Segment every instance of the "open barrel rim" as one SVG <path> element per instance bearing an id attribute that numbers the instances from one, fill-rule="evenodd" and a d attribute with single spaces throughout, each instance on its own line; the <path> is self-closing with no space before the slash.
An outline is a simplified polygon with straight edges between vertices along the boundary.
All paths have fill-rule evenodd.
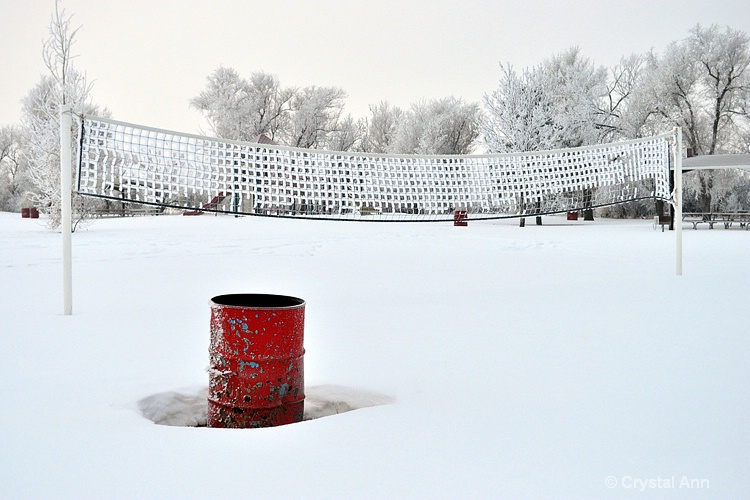
<path id="1" fill-rule="evenodd" d="M 213 297 L 210 302 L 214 305 L 225 307 L 248 309 L 256 309 L 271 310 L 299 308 L 305 305 L 305 300 L 292 296 L 268 294 L 240 293 L 238 294 L 226 294 Z"/>

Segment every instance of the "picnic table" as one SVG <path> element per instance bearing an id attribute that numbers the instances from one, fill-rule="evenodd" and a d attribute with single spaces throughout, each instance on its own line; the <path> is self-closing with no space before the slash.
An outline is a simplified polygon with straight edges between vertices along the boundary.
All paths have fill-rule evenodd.
<path id="1" fill-rule="evenodd" d="M 737 211 L 735 212 L 691 212 L 683 213 L 683 220 L 692 223 L 695 230 L 699 224 L 705 223 L 709 225 L 709 229 L 713 229 L 714 224 L 723 222 L 725 229 L 729 229 L 734 223 L 738 224 L 740 228 L 747 230 L 750 222 L 750 211 Z"/>

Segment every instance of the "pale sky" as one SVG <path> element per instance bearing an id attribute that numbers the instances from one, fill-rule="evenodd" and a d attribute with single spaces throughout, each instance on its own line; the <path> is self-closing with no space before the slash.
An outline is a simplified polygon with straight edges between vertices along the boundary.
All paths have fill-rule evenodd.
<path id="1" fill-rule="evenodd" d="M 385 100 L 404 108 L 420 100 L 453 96 L 477 103 L 498 85 L 501 61 L 523 70 L 575 45 L 597 65 L 614 66 L 623 55 L 663 50 L 669 42 L 685 38 L 692 26 L 718 24 L 750 33 L 750 7 L 747 0 L 637 0 L 621 1 L 587 0 L 231 0 L 63 0 L 62 5 L 73 17 L 73 26 L 82 26 L 77 36 L 74 65 L 93 82 L 93 103 L 110 108 L 116 120 L 191 133 L 208 131 L 201 114 L 189 107 L 189 100 L 205 88 L 207 76 L 220 65 L 234 68 L 243 77 L 260 70 L 278 76 L 283 87 L 313 85 L 342 87 L 348 94 L 347 109 L 356 118 L 367 115 L 369 105 Z M 40 52 L 54 8 L 54 0 L 0 0 L 0 126 L 19 122 L 21 101 L 45 71 Z"/>

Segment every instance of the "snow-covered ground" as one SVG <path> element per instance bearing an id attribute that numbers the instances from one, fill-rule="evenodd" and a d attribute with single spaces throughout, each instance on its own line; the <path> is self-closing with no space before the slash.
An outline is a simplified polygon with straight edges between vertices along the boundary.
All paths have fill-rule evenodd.
<path id="1" fill-rule="evenodd" d="M 545 226 L 517 227 L 517 221 L 415 224 L 300 221 L 264 218 L 162 216 L 98 221 L 73 235 L 74 279 L 73 316 L 62 315 L 61 237 L 38 222 L 3 212 L 0 216 L 0 498 L 444 498 L 750 498 L 750 327 L 748 251 L 750 232 L 738 229 L 684 230 L 684 276 L 675 276 L 675 234 L 653 230 L 650 221 L 566 222 L 563 217 L 545 217 Z M 191 404 L 207 387 L 210 298 L 224 293 L 282 293 L 306 299 L 305 368 L 309 416 L 329 415 L 282 427 L 244 430 L 158 425 L 148 420 L 181 408 L 178 419 L 200 421 L 201 408 Z"/>

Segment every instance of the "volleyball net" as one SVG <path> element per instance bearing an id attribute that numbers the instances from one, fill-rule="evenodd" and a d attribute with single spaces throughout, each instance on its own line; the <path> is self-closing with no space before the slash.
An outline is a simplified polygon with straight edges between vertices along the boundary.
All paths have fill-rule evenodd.
<path id="1" fill-rule="evenodd" d="M 406 221 L 434 221 L 453 220 L 455 211 L 465 211 L 467 220 L 494 219 L 577 211 L 647 199 L 673 201 L 669 175 L 677 144 L 675 132 L 624 142 L 552 151 L 478 155 L 401 155 L 328 151 L 225 140 L 163 130 L 101 118 L 84 116 L 80 118 L 77 193 L 119 202 L 222 213 L 341 220 Z"/>

